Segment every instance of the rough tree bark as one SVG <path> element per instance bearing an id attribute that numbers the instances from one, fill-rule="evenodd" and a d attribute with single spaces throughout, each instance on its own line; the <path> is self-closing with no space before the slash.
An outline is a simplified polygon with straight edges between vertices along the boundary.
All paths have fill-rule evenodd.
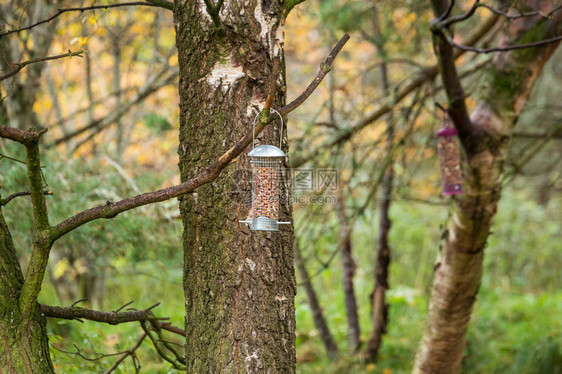
<path id="1" fill-rule="evenodd" d="M 291 225 L 281 227 L 281 232 L 251 232 L 247 226 L 237 223 L 250 215 L 249 205 L 229 195 L 235 189 L 229 181 L 240 175 L 248 175 L 250 165 L 246 154 L 242 154 L 216 181 L 183 198 L 180 205 L 184 229 L 184 286 L 186 301 L 186 357 L 188 373 L 295 373 L 295 327 L 294 306 L 295 286 L 293 256 L 293 233 Z M 251 128 L 257 110 L 264 106 L 268 93 L 268 83 L 273 80 L 277 84 L 273 108 L 278 108 L 285 101 L 285 86 L 283 44 L 284 9 L 282 2 L 257 0 L 244 2 L 226 1 L 184 1 L 175 1 L 174 15 L 180 70 L 180 168 L 182 180 L 188 179 L 223 153 Z M 280 125 L 278 121 L 268 126 L 257 140 L 259 144 L 278 144 Z M 281 204 L 281 220 L 291 220 L 290 206 Z M 281 66 L 281 73 L 273 78 L 276 62 Z M 249 179 L 241 181 L 245 190 L 249 192 Z"/>
<path id="2" fill-rule="evenodd" d="M 453 58 L 453 51 L 440 30 L 434 30 L 434 47 L 440 63 L 441 76 L 449 99 L 449 110 L 463 146 L 463 173 L 465 193 L 455 198 L 453 211 L 447 227 L 446 241 L 436 268 L 427 324 L 427 330 L 418 352 L 413 373 L 459 373 L 462 361 L 468 323 L 481 281 L 484 250 L 500 196 L 503 168 L 508 142 L 512 134 L 514 125 L 526 102 L 530 91 L 546 62 L 556 48 L 556 43 L 536 48 L 519 50 L 496 54 L 490 67 L 476 108 L 469 119 L 464 100 L 465 96 L 457 76 Z M 562 17 L 559 12 L 550 19 L 530 17 L 504 23 L 500 40 L 501 45 L 521 44 L 540 40 L 562 34 Z M 548 13 L 553 6 L 551 1 L 525 1 L 524 6 Z M 436 16 L 444 14 L 448 4 L 446 0 L 432 0 Z"/>
<path id="3" fill-rule="evenodd" d="M 39 306 L 31 313 L 27 314 L 21 309 L 20 300 L 24 278 L 12 239 L 0 207 L 0 373 L 15 374 L 54 373 L 54 369 L 51 362 L 49 351 L 45 317 L 41 315 Z"/>
<path id="4" fill-rule="evenodd" d="M 54 373 L 54 369 L 51 363 L 49 352 L 45 318 L 40 314 L 40 308 L 36 308 L 36 312 L 27 317 L 22 316 L 18 298 L 23 284 L 23 276 L 12 240 L 0 209 L 0 266 L 1 270 L 0 277 L 0 372 L 12 374 Z"/>

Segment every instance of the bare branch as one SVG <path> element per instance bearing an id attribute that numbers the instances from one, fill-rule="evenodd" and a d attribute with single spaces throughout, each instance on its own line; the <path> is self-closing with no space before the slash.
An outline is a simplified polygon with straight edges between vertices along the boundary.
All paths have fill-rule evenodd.
<path id="1" fill-rule="evenodd" d="M 133 356 L 144 340 L 147 336 L 147 334 L 143 333 L 139 338 L 135 344 L 135 345 L 131 347 L 131 348 L 124 352 L 122 352 L 122 356 L 117 360 L 115 362 L 105 373 L 106 374 L 110 374 L 129 356 Z"/>
<path id="2" fill-rule="evenodd" d="M 465 14 L 449 17 L 450 12 L 452 7 L 450 6 L 445 14 L 448 14 L 444 17 L 439 17 L 439 22 L 435 24 L 440 29 L 446 28 L 455 23 L 463 21 L 471 17 L 475 12 L 478 7 L 480 0 L 476 0 L 473 5 Z M 450 3 L 452 4 L 455 2 L 453 1 Z"/>
<path id="3" fill-rule="evenodd" d="M 173 345 L 177 343 L 166 340 L 164 338 L 162 335 L 162 331 L 160 327 L 153 322 L 153 320 L 150 320 L 151 327 L 152 327 L 158 336 L 158 342 L 160 343 L 173 354 L 175 358 L 180 364 L 184 365 L 186 364 L 185 355 L 181 353 L 176 350 Z M 181 344 L 180 347 L 184 348 Z"/>
<path id="4" fill-rule="evenodd" d="M 18 192 L 10 195 L 6 198 L 4 199 L 0 199 L 0 206 L 4 206 L 6 205 L 12 200 L 17 197 L 24 196 L 30 196 L 32 192 L 28 191 L 21 191 L 23 192 Z M 43 191 L 43 194 L 47 196 L 48 195 L 52 195 L 54 194 L 50 191 Z"/>
<path id="5" fill-rule="evenodd" d="M 280 113 L 284 115 L 300 106 L 314 91 L 318 86 L 325 76 L 330 70 L 333 61 L 337 55 L 350 38 L 350 36 L 346 33 L 340 40 L 321 65 L 320 70 L 317 75 L 315 79 L 311 82 L 304 92 L 301 93 L 297 98 L 287 105 L 285 107 L 281 108 Z"/>
<path id="6" fill-rule="evenodd" d="M 451 0 L 447 8 L 443 14 L 439 17 L 439 20 L 442 21 L 448 18 L 451 13 L 453 8 L 455 4 L 455 0 Z M 478 1 L 480 0 L 476 0 Z"/>
<path id="7" fill-rule="evenodd" d="M 449 103 L 449 114 L 455 126 L 459 133 L 459 138 L 466 152 L 470 154 L 474 152 L 479 144 L 478 139 L 480 130 L 472 125 L 468 112 L 465 100 L 465 94 L 458 75 L 455 63 L 455 56 L 453 48 L 448 42 L 443 30 L 440 26 L 436 26 L 434 21 L 431 26 L 433 34 L 433 40 L 434 50 L 438 60 L 439 69 L 445 91 L 447 95 Z M 435 16 L 438 17 L 444 12 L 447 6 L 446 0 L 431 0 Z"/>
<path id="8" fill-rule="evenodd" d="M 175 360 L 171 358 L 163 351 L 158 343 L 158 339 L 155 338 L 151 333 L 148 327 L 145 322 L 140 322 L 141 326 L 144 331 L 151 340 L 153 343 L 155 349 L 160 357 L 167 361 L 174 366 L 175 369 L 180 370 L 185 370 L 185 368 L 181 362 L 179 363 Z"/>
<path id="9" fill-rule="evenodd" d="M 38 141 L 40 136 L 48 130 L 37 131 L 33 130 L 27 131 L 7 126 L 0 125 L 0 138 L 8 139 L 19 143 L 25 146 L 31 145 L 33 142 Z"/>
<path id="10" fill-rule="evenodd" d="M 557 132 L 562 132 L 560 129 L 559 131 L 549 134 L 548 133 L 544 134 L 536 133 L 520 132 L 516 132 L 512 135 L 517 138 L 539 139 L 546 139 L 544 138 L 553 139 L 562 139 L 562 134 L 558 134 Z"/>
<path id="11" fill-rule="evenodd" d="M 121 355 L 126 352 L 119 351 L 121 352 L 109 353 L 110 354 L 96 352 L 94 349 L 94 352 L 96 356 L 92 357 L 89 357 L 82 353 L 82 352 L 75 343 L 73 345 L 76 350 L 77 351 L 69 351 L 61 349 L 52 344 L 51 343 L 51 347 L 52 347 L 58 351 L 63 353 L 72 355 L 76 355 L 87 361 L 93 362 L 96 361 L 106 358 Z"/>
<path id="12" fill-rule="evenodd" d="M 479 7 L 483 7 L 491 11 L 496 15 L 505 17 L 511 20 L 525 17 L 538 16 L 548 19 L 556 12 L 562 9 L 562 5 L 556 7 L 546 15 L 539 11 L 525 12 L 521 12 L 517 15 L 510 15 L 485 4 L 481 4 L 480 0 L 476 0 L 471 8 L 465 13 L 461 15 L 440 17 L 435 21 L 431 23 L 431 29 L 434 33 L 443 34 L 450 45 L 461 50 L 471 52 L 482 53 L 503 52 L 542 46 L 562 40 L 562 35 L 531 43 L 521 44 L 503 47 L 479 48 L 472 46 L 462 45 L 455 42 L 449 29 L 450 26 L 456 23 L 464 21 L 472 17 Z M 451 5 L 446 13 L 450 13 Z M 454 4 L 453 0 L 450 4 Z"/>
<path id="13" fill-rule="evenodd" d="M 540 41 L 509 46 L 503 47 L 481 48 L 467 46 L 456 43 L 450 35 L 446 35 L 446 39 L 449 44 L 454 47 L 466 51 L 481 53 L 504 52 L 508 51 L 538 47 L 553 43 L 558 42 L 562 40 L 562 35 L 556 37 L 545 39 Z"/>
<path id="14" fill-rule="evenodd" d="M 83 51 L 73 52 L 69 51 L 68 53 L 40 58 L 33 59 L 18 63 L 13 63 L 11 72 L 0 77 L 0 81 L 7 79 L 15 75 L 21 71 L 25 67 L 31 64 L 59 59 L 67 57 L 71 58 L 75 56 L 82 58 L 82 54 L 87 51 Z"/>
<path id="15" fill-rule="evenodd" d="M 49 18 L 40 21 L 22 28 L 17 29 L 9 30 L 0 34 L 0 38 L 9 35 L 13 33 L 18 33 L 22 31 L 29 30 L 40 25 L 50 22 L 61 15 L 68 12 L 81 12 L 99 9 L 105 9 L 121 7 L 128 6 L 138 6 L 161 7 L 168 9 L 173 10 L 173 4 L 164 5 L 169 1 L 159 0 L 153 0 L 151 1 L 137 1 L 133 2 L 121 3 L 102 5 L 97 5 L 85 7 L 80 7 L 64 8 L 58 9 L 57 13 Z"/>
<path id="16" fill-rule="evenodd" d="M 464 21 L 470 18 L 475 12 L 479 8 L 485 8 L 495 14 L 506 18 L 512 20 L 527 17 L 539 16 L 543 18 L 548 19 L 556 12 L 562 10 L 562 4 L 556 7 L 548 13 L 544 13 L 540 11 L 519 12 L 519 14 L 511 15 L 506 12 L 496 9 L 488 5 L 480 3 L 480 0 L 476 0 L 471 8 L 464 14 L 450 17 L 440 17 L 437 23 L 434 23 L 434 26 L 442 29 L 447 28 L 456 23 Z"/>
<path id="17" fill-rule="evenodd" d="M 156 6 L 167 9 L 173 11 L 174 9 L 174 5 L 173 1 L 163 0 L 145 0 L 148 2 L 155 5 Z"/>
<path id="18" fill-rule="evenodd" d="M 154 306 L 143 310 L 139 310 L 122 312 L 103 312 L 85 308 L 75 307 L 68 307 L 50 306 L 41 304 L 41 310 L 45 317 L 72 320 L 78 320 L 82 319 L 87 320 L 114 325 L 131 322 L 140 322 L 149 321 L 160 329 L 166 330 L 179 335 L 185 336 L 185 331 L 166 322 L 161 322 L 166 318 L 158 318 L 153 315 L 151 310 Z"/>

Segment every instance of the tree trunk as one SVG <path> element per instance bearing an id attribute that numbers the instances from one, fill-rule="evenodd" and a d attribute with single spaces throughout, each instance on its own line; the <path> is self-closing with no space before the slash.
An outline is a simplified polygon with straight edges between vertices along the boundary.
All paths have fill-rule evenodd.
<path id="1" fill-rule="evenodd" d="M 463 175 L 463 185 L 465 193 L 456 198 L 452 214 L 447 227 L 446 242 L 436 267 L 427 323 L 428 327 L 416 358 L 414 373 L 456 373 L 460 370 L 465 344 L 465 338 L 471 313 L 481 281 L 484 250 L 501 192 L 503 167 L 508 141 L 511 136 L 516 119 L 522 110 L 533 85 L 557 44 L 550 44 L 538 48 L 526 49 L 496 54 L 485 81 L 486 86 L 480 96 L 480 102 L 470 117 L 470 136 L 465 136 L 459 131 L 464 150 Z M 561 34 L 561 17 L 558 12 L 551 20 L 525 18 L 505 24 L 499 43 L 507 45 L 537 41 Z M 464 97 L 462 91 L 456 90 L 454 79 L 457 73 L 450 64 L 452 53 L 450 45 L 437 34 L 434 41 L 440 62 L 441 72 L 450 102 L 450 109 L 457 110 Z M 552 7 L 551 2 L 527 1 L 527 5 L 546 14 Z M 447 1 L 433 0 L 436 14 L 442 14 L 447 6 Z"/>
<path id="2" fill-rule="evenodd" d="M 391 259 L 390 254 L 389 235 L 392 222 L 389 215 L 392 195 L 394 174 L 394 167 L 392 159 L 388 165 L 383 180 L 382 199 L 379 214 L 379 227 L 377 239 L 377 252 L 374 269 L 375 277 L 375 286 L 371 296 L 372 308 L 372 319 L 373 325 L 371 335 L 365 350 L 365 361 L 370 362 L 376 362 L 382 343 L 382 337 L 387 331 L 389 304 L 386 303 L 386 292 L 389 288 L 388 277 L 388 271 Z M 374 43 L 381 61 L 380 66 L 380 72 L 383 89 L 383 94 L 387 97 L 391 96 L 386 60 L 387 56 L 385 46 L 384 37 L 379 26 L 380 22 L 379 12 L 374 4 L 373 9 L 373 26 L 375 39 Z M 389 111 L 386 121 L 386 157 L 392 157 L 395 129 L 393 112 Z"/>
<path id="3" fill-rule="evenodd" d="M 295 333 L 294 298 L 296 290 L 294 274 L 292 226 L 281 226 L 280 232 L 250 231 L 246 224 L 238 223 L 250 215 L 250 205 L 231 193 L 236 190 L 232 182 L 238 175 L 249 176 L 250 162 L 244 153 L 212 183 L 181 199 L 180 206 L 184 229 L 184 288 L 186 300 L 186 349 L 187 373 L 295 373 Z M 179 148 L 181 179 L 185 181 L 222 154 L 251 129 L 257 110 L 263 108 L 268 94 L 268 82 L 273 81 L 277 83 L 273 108 L 279 107 L 285 101 L 285 87 L 283 41 L 283 8 L 279 1 L 224 2 L 220 11 L 213 7 L 213 2 L 194 1 L 175 1 L 174 15 L 180 70 L 180 144 Z M 280 125 L 278 121 L 268 126 L 256 141 L 260 144 L 279 144 Z M 291 220 L 291 207 L 284 202 L 280 208 L 280 220 Z M 239 181 L 245 191 L 250 191 L 249 177 Z M 276 61 L 283 71 L 273 78 L 273 72 Z"/>
<path id="4" fill-rule="evenodd" d="M 375 362 L 382 343 L 382 335 L 387 332 L 388 316 L 388 312 L 389 306 L 386 302 L 386 292 L 389 288 L 388 277 L 388 270 L 390 262 L 390 248 L 388 238 L 391 225 L 391 221 L 389 215 L 391 200 L 391 196 L 393 185 L 393 166 L 392 163 L 387 167 L 383 181 L 383 186 L 382 199 L 379 216 L 380 217 L 379 230 L 377 240 L 377 253 L 375 267 L 375 286 L 372 295 L 372 317 L 373 325 L 372 332 L 365 351 L 365 359 L 369 362 Z M 392 139 L 389 139 L 389 144 L 391 144 Z"/>
<path id="5" fill-rule="evenodd" d="M 342 255 L 343 285 L 345 301 L 345 305 L 348 324 L 348 340 L 349 350 L 354 353 L 358 351 L 361 345 L 359 320 L 357 304 L 354 288 L 354 277 L 356 266 L 352 254 L 351 229 L 348 218 L 345 211 L 345 200 L 342 188 L 338 192 L 338 199 L 337 208 L 340 225 L 339 238 L 339 243 L 341 246 Z"/>
<path id="6" fill-rule="evenodd" d="M 21 314 L 19 304 L 19 297 L 24 279 L 10 233 L 0 209 L 0 351 L 0 374 L 17 374 L 54 373 L 49 353 L 48 340 L 45 317 L 41 316 L 39 308 L 35 308 L 36 312 L 32 316 L 25 318 Z"/>
<path id="7" fill-rule="evenodd" d="M 302 258 L 298 244 L 295 244 L 295 257 L 297 269 L 302 280 L 302 285 L 304 288 L 307 295 L 307 299 L 312 312 L 315 326 L 319 333 L 329 358 L 334 361 L 338 358 L 339 350 L 337 345 L 332 335 L 324 315 L 318 299 L 317 294 L 312 284 L 312 280 L 311 280 L 303 258 Z"/>

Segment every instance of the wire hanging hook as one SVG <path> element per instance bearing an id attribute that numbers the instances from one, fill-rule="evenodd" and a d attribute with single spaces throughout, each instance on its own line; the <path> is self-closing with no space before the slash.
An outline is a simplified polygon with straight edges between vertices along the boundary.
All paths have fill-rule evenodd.
<path id="1" fill-rule="evenodd" d="M 269 109 L 272 111 L 276 113 L 279 117 L 281 121 L 281 125 L 280 140 L 279 147 L 281 150 L 282 142 L 284 125 L 284 121 L 282 116 L 278 111 L 274 109 Z M 263 110 L 259 112 L 258 112 L 254 119 L 253 123 L 253 127 L 252 136 L 253 134 L 252 149 L 256 148 L 255 147 L 255 126 L 257 119 L 259 116 L 263 111 Z"/>

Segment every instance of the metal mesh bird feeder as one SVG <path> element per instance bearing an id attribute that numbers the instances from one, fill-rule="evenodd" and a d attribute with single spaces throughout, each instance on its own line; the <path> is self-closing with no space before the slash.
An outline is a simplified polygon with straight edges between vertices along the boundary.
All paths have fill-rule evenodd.
<path id="1" fill-rule="evenodd" d="M 252 149 L 248 154 L 251 163 L 252 173 L 252 211 L 251 220 L 239 221 L 250 224 L 253 231 L 278 231 L 278 224 L 290 224 L 290 222 L 279 222 L 280 183 L 282 178 L 281 167 L 286 154 L 280 149 L 282 141 L 283 129 L 283 119 L 280 113 L 273 109 L 270 110 L 278 114 L 281 120 L 281 131 L 279 148 L 272 145 L 262 145 L 255 148 L 255 124 L 258 117 L 259 113 L 254 120 L 253 127 L 253 138 Z"/>
<path id="2" fill-rule="evenodd" d="M 437 132 L 438 142 L 438 155 L 442 179 L 443 196 L 462 194 L 463 193 L 462 184 L 462 177 L 458 150 L 457 139 L 458 131 L 455 129 L 449 126 L 446 118 L 445 126 Z"/>

